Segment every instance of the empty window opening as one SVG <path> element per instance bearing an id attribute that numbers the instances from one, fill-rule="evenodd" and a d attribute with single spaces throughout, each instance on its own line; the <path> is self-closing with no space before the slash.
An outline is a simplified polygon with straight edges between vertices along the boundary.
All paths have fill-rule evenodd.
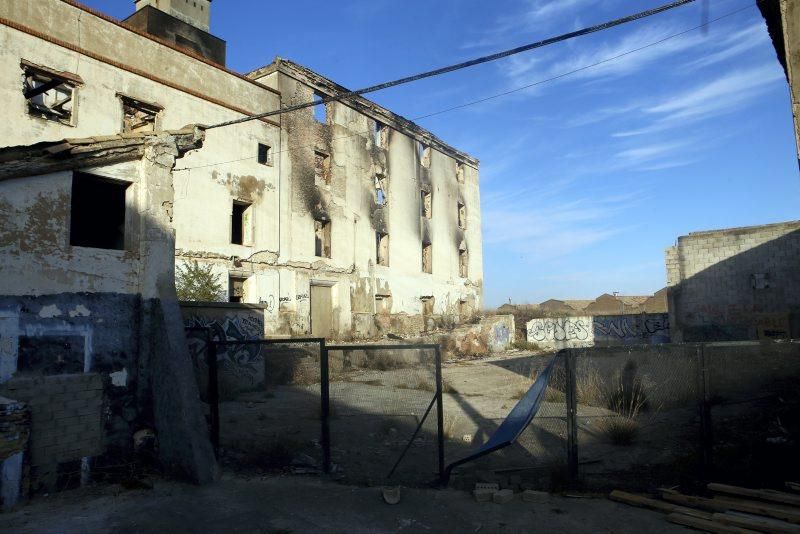
<path id="1" fill-rule="evenodd" d="M 316 121 L 327 125 L 327 104 L 323 102 L 323 96 L 318 93 L 314 93 L 313 98 L 315 105 L 313 108 L 314 117 Z"/>
<path id="2" fill-rule="evenodd" d="M 465 167 L 463 163 L 458 163 L 457 166 L 456 176 L 458 184 L 459 183 L 464 183 L 465 181 Z"/>
<path id="3" fill-rule="evenodd" d="M 463 321 L 469 319 L 471 315 L 471 307 L 469 303 L 464 300 L 460 300 L 458 304 L 458 308 L 459 320 Z"/>
<path id="4" fill-rule="evenodd" d="M 259 143 L 258 145 L 257 160 L 259 164 L 266 165 L 272 165 L 272 152 L 271 147 L 265 144 Z"/>
<path id="5" fill-rule="evenodd" d="M 374 142 L 375 146 L 381 148 L 385 148 L 387 143 L 387 139 L 388 129 L 386 125 L 376 121 L 374 129 Z"/>
<path id="6" fill-rule="evenodd" d="M 331 225 L 330 221 L 318 220 L 314 220 L 315 242 L 315 255 L 318 257 L 331 258 Z"/>
<path id="7" fill-rule="evenodd" d="M 229 302 L 237 302 L 239 303 L 244 302 L 245 293 L 244 292 L 244 287 L 246 279 L 247 278 L 235 276 L 229 276 Z"/>
<path id="8" fill-rule="evenodd" d="M 127 97 L 120 97 L 122 102 L 123 112 L 123 120 L 122 131 L 126 133 L 135 132 L 152 132 L 157 130 L 156 123 L 157 117 L 162 108 L 158 106 L 141 102 L 137 100 Z"/>
<path id="9" fill-rule="evenodd" d="M 459 202 L 457 205 L 458 207 L 458 227 L 461 229 L 466 229 L 466 210 L 465 205 Z"/>
<path id="10" fill-rule="evenodd" d="M 376 313 L 379 314 L 387 315 L 391 313 L 392 303 L 392 299 L 390 295 L 375 294 L 376 308 Z"/>
<path id="11" fill-rule="evenodd" d="M 422 312 L 423 316 L 429 316 L 433 315 L 434 307 L 434 303 L 435 301 L 433 296 L 421 296 L 422 306 Z"/>
<path id="12" fill-rule="evenodd" d="M 420 142 L 417 143 L 419 161 L 422 166 L 426 168 L 430 166 L 431 152 L 430 147 Z"/>
<path id="13" fill-rule="evenodd" d="M 422 248 L 422 271 L 425 273 L 432 273 L 432 245 L 429 243 L 423 243 Z"/>
<path id="14" fill-rule="evenodd" d="M 18 340 L 17 371 L 16 376 L 35 376 L 84 373 L 85 339 L 82 335 L 46 335 L 20 336 Z"/>
<path id="15" fill-rule="evenodd" d="M 71 207 L 70 236 L 70 245 L 75 246 L 119 250 L 125 250 L 126 191 L 130 183 L 116 181 L 93 175 L 73 172 Z"/>
<path id="16" fill-rule="evenodd" d="M 232 204 L 231 244 L 246 245 L 251 244 L 251 212 L 251 204 L 235 200 Z"/>
<path id="17" fill-rule="evenodd" d="M 385 233 L 376 232 L 376 261 L 378 265 L 389 266 L 389 235 Z"/>
<path id="18" fill-rule="evenodd" d="M 321 152 L 315 152 L 314 154 L 315 160 L 315 180 L 319 183 L 329 184 L 331 179 L 330 174 L 330 156 Z"/>
<path id="19" fill-rule="evenodd" d="M 420 199 L 420 215 L 428 219 L 432 219 L 432 193 L 429 191 L 421 190 Z"/>
<path id="20" fill-rule="evenodd" d="M 384 175 L 379 174 L 375 176 L 375 185 L 376 203 L 381 206 L 385 205 L 387 200 L 386 195 L 386 180 Z"/>
<path id="21" fill-rule="evenodd" d="M 464 278 L 468 278 L 468 253 L 466 249 L 459 249 L 459 273 L 460 277 Z"/>
<path id="22" fill-rule="evenodd" d="M 23 65 L 24 70 L 23 85 L 23 91 L 24 97 L 27 101 L 29 114 L 70 125 L 72 124 L 75 87 L 75 81 L 44 70 L 39 70 L 32 67 Z"/>

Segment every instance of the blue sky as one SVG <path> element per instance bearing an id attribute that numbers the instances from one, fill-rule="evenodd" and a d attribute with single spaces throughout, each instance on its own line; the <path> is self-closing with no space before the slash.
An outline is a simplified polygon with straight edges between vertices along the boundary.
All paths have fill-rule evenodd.
<path id="1" fill-rule="evenodd" d="M 447 142 L 480 158 L 485 297 L 489 307 L 507 302 L 537 302 L 550 298 L 592 298 L 602 293 L 649 294 L 665 285 L 664 251 L 678 236 L 694 231 L 800 219 L 800 179 L 794 143 L 788 87 L 754 0 L 710 0 L 710 19 L 751 6 L 710 26 L 707 33 L 697 30 L 594 68 L 491 101 L 417 121 Z M 212 5 L 212 32 L 228 41 L 228 66 L 242 73 L 268 63 L 277 55 L 297 61 L 348 87 L 357 88 L 460 61 L 587 26 L 661 4 L 667 0 L 505 0 L 499 3 L 482 0 L 382 0 L 265 2 L 253 0 L 215 0 Z M 371 98 L 410 119 L 537 82 L 648 44 L 702 23 L 699 3 L 613 29 L 455 73 L 373 94 Z M 133 1 L 90 0 L 85 3 L 122 19 L 133 11 Z"/>

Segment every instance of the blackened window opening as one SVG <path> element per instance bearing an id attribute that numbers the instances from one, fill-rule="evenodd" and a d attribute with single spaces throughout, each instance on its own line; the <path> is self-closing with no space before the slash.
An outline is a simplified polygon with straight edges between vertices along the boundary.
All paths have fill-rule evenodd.
<path id="1" fill-rule="evenodd" d="M 130 184 L 111 180 L 90 174 L 73 172 L 70 231 L 70 244 L 73 246 L 120 250 L 125 250 L 125 228 L 126 208 L 125 204 L 126 190 Z"/>

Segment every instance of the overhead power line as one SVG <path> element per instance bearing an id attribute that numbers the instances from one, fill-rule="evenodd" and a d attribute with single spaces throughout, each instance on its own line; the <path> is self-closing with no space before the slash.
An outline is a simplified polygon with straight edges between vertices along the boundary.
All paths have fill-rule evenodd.
<path id="1" fill-rule="evenodd" d="M 716 22 L 754 7 L 759 3 L 768 0 L 756 0 L 756 4 L 751 4 L 706 21 L 701 24 L 667 36 L 646 44 L 571 70 L 562 73 L 502 92 L 484 97 L 408 119 L 412 122 L 472 106 L 551 82 L 616 60 L 626 56 L 658 45 L 675 38 L 699 29 L 704 29 Z M 255 156 L 251 155 L 246 157 L 213 163 L 175 169 L 174 172 L 210 167 L 255 159 Z M 331 140 L 344 139 L 360 135 L 368 135 L 372 131 L 366 130 L 336 137 Z M 310 144 L 293 148 L 291 150 L 314 147 L 316 145 Z M 283 149 L 273 154 L 280 154 L 291 151 L 290 149 Z"/>
<path id="2" fill-rule="evenodd" d="M 604 30 L 651 16 L 691 3 L 697 0 L 676 0 L 668 4 L 585 28 L 528 44 L 504 51 L 433 70 L 337 95 L 328 95 L 317 100 L 257 114 L 243 118 L 224 122 L 208 126 L 208 130 L 242 123 L 282 114 L 335 101 L 345 100 L 357 96 L 378 91 L 392 87 L 448 73 L 497 60 L 542 47 Z"/>

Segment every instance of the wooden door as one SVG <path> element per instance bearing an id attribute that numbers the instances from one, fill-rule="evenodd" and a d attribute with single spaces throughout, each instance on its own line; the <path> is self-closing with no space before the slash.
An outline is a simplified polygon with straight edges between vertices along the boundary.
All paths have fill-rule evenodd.
<path id="1" fill-rule="evenodd" d="M 332 322 L 332 310 L 331 287 L 325 286 L 312 285 L 310 295 L 311 317 L 311 326 L 312 336 L 326 338 L 330 337 Z"/>

